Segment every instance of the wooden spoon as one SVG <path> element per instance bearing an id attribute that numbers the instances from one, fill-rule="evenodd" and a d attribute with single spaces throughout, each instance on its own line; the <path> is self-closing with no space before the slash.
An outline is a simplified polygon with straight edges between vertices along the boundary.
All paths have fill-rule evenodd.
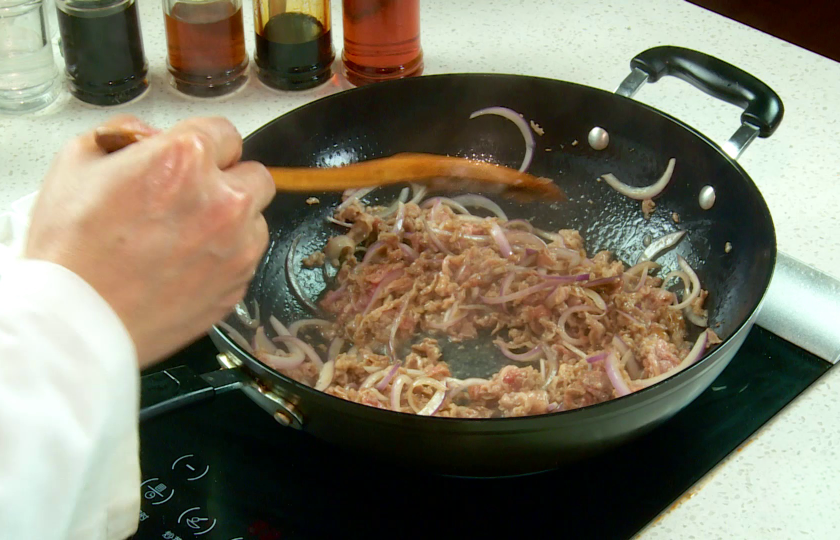
<path id="1" fill-rule="evenodd" d="M 414 182 L 426 185 L 435 190 L 479 191 L 487 193 L 495 193 L 527 200 L 565 200 L 565 194 L 550 179 L 538 177 L 503 166 L 464 158 L 418 153 L 401 153 L 392 156 L 354 163 L 346 166 L 325 168 L 289 167 L 267 167 L 279 191 L 292 192 L 342 191 L 350 189 Z M 101 127 L 95 131 L 95 141 L 102 150 L 109 153 L 117 151 L 142 139 L 143 135 L 125 129 Z"/>

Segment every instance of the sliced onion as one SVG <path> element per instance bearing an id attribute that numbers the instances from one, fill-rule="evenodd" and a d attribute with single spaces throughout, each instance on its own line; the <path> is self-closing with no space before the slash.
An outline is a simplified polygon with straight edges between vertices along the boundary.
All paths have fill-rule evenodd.
<path id="1" fill-rule="evenodd" d="M 497 115 L 507 119 L 514 123 L 519 129 L 522 134 L 525 141 L 526 149 L 523 161 L 519 168 L 520 173 L 526 171 L 531 163 L 536 144 L 533 133 L 529 124 L 525 119 L 516 112 L 506 107 L 495 106 L 477 110 L 470 115 L 470 119 L 485 115 Z"/>
<path id="2" fill-rule="evenodd" d="M 434 246 L 441 252 L 450 255 L 452 254 L 441 241 L 437 234 L 429 224 L 424 215 L 421 214 L 420 219 L 424 227 L 428 234 L 429 238 Z"/>
<path id="3" fill-rule="evenodd" d="M 502 281 L 500 285 L 499 296 L 503 296 L 507 294 L 508 289 L 516 275 L 515 272 L 510 272 Z"/>
<path id="4" fill-rule="evenodd" d="M 398 234 L 402 232 L 405 218 L 405 206 L 403 202 L 398 202 L 398 208 L 397 215 L 395 220 L 395 224 L 392 231 L 394 234 Z"/>
<path id="5" fill-rule="evenodd" d="M 583 289 L 582 292 L 588 297 L 592 300 L 596 307 L 603 311 L 607 311 L 607 307 L 606 303 L 600 295 L 596 292 L 592 290 L 588 289 Z"/>
<path id="6" fill-rule="evenodd" d="M 239 302 L 234 306 L 236 315 L 243 324 L 248 327 L 254 329 L 260 325 L 260 319 L 259 306 L 255 299 L 253 301 L 255 317 L 251 317 L 244 300 Z"/>
<path id="7" fill-rule="evenodd" d="M 595 307 L 584 304 L 567 308 L 562 313 L 557 324 L 558 332 L 565 342 L 571 343 L 573 345 L 582 345 L 587 343 L 587 339 L 582 338 L 573 338 L 566 332 L 566 324 L 569 318 L 572 314 L 584 312 L 594 312 L 598 310 Z"/>
<path id="8" fill-rule="evenodd" d="M 358 189 L 353 192 L 336 208 L 335 213 L 338 213 L 350 206 L 355 200 L 359 200 L 360 198 L 365 196 L 372 191 L 375 187 L 366 188 Z"/>
<path id="9" fill-rule="evenodd" d="M 547 358 L 547 362 L 549 367 L 548 373 L 545 378 L 545 382 L 542 387 L 543 391 L 548 388 L 558 373 L 559 368 L 559 364 L 556 352 L 551 347 L 546 345 L 542 345 L 543 352 Z"/>
<path id="10" fill-rule="evenodd" d="M 339 354 L 345 343 L 345 340 L 341 338 L 334 338 L 331 343 L 328 350 L 328 360 L 335 360 Z"/>
<path id="11" fill-rule="evenodd" d="M 585 353 L 576 347 L 569 343 L 564 341 L 565 342 L 561 342 L 562 346 L 566 348 L 574 354 L 575 354 L 581 358 L 584 359 L 587 357 L 586 353 Z"/>
<path id="12" fill-rule="evenodd" d="M 642 368 L 639 366 L 634 354 L 632 351 L 629 350 L 622 354 L 621 363 L 624 367 L 628 374 L 631 380 L 637 379 L 641 376 L 642 372 Z"/>
<path id="13" fill-rule="evenodd" d="M 626 343 L 622 339 L 618 334 L 613 336 L 612 343 L 614 347 L 618 350 L 619 354 L 623 355 L 630 350 Z"/>
<path id="14" fill-rule="evenodd" d="M 538 250 L 542 250 L 547 248 L 547 244 L 538 237 L 532 233 L 521 231 L 510 231 L 506 233 L 507 239 L 515 245 L 526 245 L 534 247 Z"/>
<path id="15" fill-rule="evenodd" d="M 412 183 L 411 186 L 413 190 L 413 195 L 408 204 L 418 204 L 423 198 L 428 190 L 427 186 L 419 184 Z"/>
<path id="16" fill-rule="evenodd" d="M 657 270 L 661 267 L 659 264 L 652 261 L 641 261 L 633 266 L 627 269 L 623 274 L 632 276 L 637 274 L 645 270 L 651 270 L 649 269 Z"/>
<path id="17" fill-rule="evenodd" d="M 457 317 L 446 319 L 446 317 L 440 323 L 433 321 L 427 320 L 425 324 L 431 328 L 444 331 L 450 328 L 465 319 L 468 315 L 467 313 L 463 313 Z"/>
<path id="18" fill-rule="evenodd" d="M 567 261 L 571 266 L 575 266 L 581 262 L 581 257 L 578 251 L 554 245 L 548 245 L 547 248 L 552 254 L 559 258 Z"/>
<path id="19" fill-rule="evenodd" d="M 687 232 L 683 230 L 668 234 L 653 241 L 647 246 L 638 260 L 639 263 L 656 259 L 661 254 L 665 251 L 675 246 L 680 242 Z"/>
<path id="20" fill-rule="evenodd" d="M 261 362 L 276 370 L 284 370 L 293 369 L 301 365 L 305 358 L 305 354 L 301 350 L 297 350 L 289 355 L 283 355 L 271 354 L 263 352 L 257 353 L 256 356 Z"/>
<path id="21" fill-rule="evenodd" d="M 619 315 L 623 316 L 628 319 L 632 323 L 640 326 L 645 327 L 645 324 L 640 320 L 628 313 L 622 310 L 616 310 L 616 311 Z"/>
<path id="22" fill-rule="evenodd" d="M 577 275 L 570 275 L 566 276 L 560 275 L 547 275 L 542 278 L 554 284 L 563 283 L 574 283 L 588 280 L 591 274 L 579 274 Z"/>
<path id="23" fill-rule="evenodd" d="M 414 261 L 419 257 L 419 253 L 411 247 L 403 243 L 399 243 L 398 246 L 402 251 L 409 263 Z"/>
<path id="24" fill-rule="evenodd" d="M 615 353 L 609 353 L 604 364 L 606 373 L 612 384 L 618 397 L 624 396 L 630 394 L 632 391 L 621 372 L 621 367 L 619 364 L 619 359 Z"/>
<path id="25" fill-rule="evenodd" d="M 658 195 L 665 189 L 671 178 L 675 164 L 675 159 L 671 158 L 664 173 L 655 183 L 645 187 L 633 187 L 623 183 L 610 173 L 603 175 L 602 178 L 614 189 L 620 193 L 632 199 L 639 200 L 650 199 Z"/>
<path id="26" fill-rule="evenodd" d="M 526 288 L 514 293 L 494 297 L 480 296 L 482 302 L 493 305 L 498 304 L 503 304 L 507 302 L 524 298 L 534 293 L 554 286 L 554 284 L 550 282 L 543 282 L 536 285 Z"/>
<path id="27" fill-rule="evenodd" d="M 406 311 L 413 297 L 413 294 L 407 294 L 402 306 L 396 318 L 392 323 L 390 332 L 388 345 L 389 351 L 392 361 L 396 361 L 396 335 L 404 317 Z"/>
<path id="28" fill-rule="evenodd" d="M 546 409 L 548 413 L 559 412 L 563 411 L 564 409 L 563 405 L 555 402 L 553 402 L 548 405 L 547 409 Z"/>
<path id="29" fill-rule="evenodd" d="M 280 335 L 274 338 L 275 343 L 276 342 L 293 345 L 302 350 L 312 363 L 316 365 L 320 369 L 324 363 L 312 346 L 298 338 L 292 336 Z"/>
<path id="30" fill-rule="evenodd" d="M 273 315 L 269 317 L 269 321 L 276 334 L 279 336 L 290 336 L 291 334 L 289 330 Z"/>
<path id="31" fill-rule="evenodd" d="M 348 228 L 352 228 L 353 224 L 343 221 L 341 221 L 331 216 L 327 216 L 326 220 L 334 224 L 344 227 Z"/>
<path id="32" fill-rule="evenodd" d="M 408 392 L 408 402 L 416 414 L 420 415 L 422 410 L 426 412 L 423 415 L 429 416 L 435 413 L 442 403 L 447 389 L 445 384 L 431 377 L 422 377 L 413 381 Z M 434 388 L 437 392 L 425 407 L 421 408 L 416 404 L 416 400 L 414 396 L 414 391 L 417 387 L 426 385 Z M 436 397 L 438 392 L 443 393 L 436 405 L 430 408 L 429 406 Z"/>
<path id="33" fill-rule="evenodd" d="M 534 232 L 534 228 L 532 224 L 527 220 L 523 219 L 514 219 L 505 223 L 505 228 L 512 230 L 524 230 L 525 232 L 532 233 Z"/>
<path id="34" fill-rule="evenodd" d="M 452 200 L 467 207 L 475 207 L 484 209 L 490 212 L 503 221 L 507 222 L 508 218 L 504 211 L 494 202 L 486 197 L 479 195 L 469 194 L 453 197 Z"/>
<path id="35" fill-rule="evenodd" d="M 225 330 L 230 338 L 238 345 L 247 352 L 254 355 L 254 351 L 251 345 L 245 337 L 237 330 L 232 327 L 227 323 L 223 321 L 216 322 L 216 325 Z"/>
<path id="36" fill-rule="evenodd" d="M 297 337 L 297 334 L 300 329 L 309 326 L 326 327 L 330 327 L 334 324 L 330 321 L 322 319 L 303 319 L 295 322 L 291 324 L 288 328 L 289 334 L 293 336 Z"/>
<path id="37" fill-rule="evenodd" d="M 330 358 L 324 365 L 320 371 L 318 379 L 314 387 L 315 390 L 322 391 L 329 387 L 334 377 L 335 369 L 335 360 Z"/>
<path id="38" fill-rule="evenodd" d="M 622 279 L 622 276 L 616 275 L 597 279 L 590 281 L 581 285 L 583 287 L 594 287 L 599 286 L 616 283 Z"/>
<path id="39" fill-rule="evenodd" d="M 490 380 L 479 378 L 469 378 L 462 380 L 456 380 L 452 379 L 453 386 L 447 393 L 447 398 L 451 400 L 459 393 L 471 387 L 488 383 Z"/>
<path id="40" fill-rule="evenodd" d="M 689 307 L 694 300 L 699 296 L 701 289 L 699 278 L 695 272 L 684 258 L 678 255 L 678 262 L 683 271 L 689 276 L 691 284 L 691 292 L 679 303 L 670 307 L 670 309 L 679 310 Z"/>
<path id="41" fill-rule="evenodd" d="M 565 240 L 562 235 L 558 234 L 559 233 L 550 232 L 538 229 L 535 229 L 534 232 L 536 235 L 547 240 L 560 244 L 560 246 L 565 248 L 566 245 Z"/>
<path id="42" fill-rule="evenodd" d="M 401 412 L 401 395 L 404 385 L 413 381 L 408 375 L 400 375 L 394 380 L 391 391 L 390 399 L 391 409 L 397 412 Z"/>
<path id="43" fill-rule="evenodd" d="M 385 243 L 381 241 L 377 241 L 372 244 L 368 247 L 362 260 L 362 264 L 366 264 L 370 263 L 375 255 L 383 248 L 388 247 Z"/>
<path id="44" fill-rule="evenodd" d="M 544 352 L 543 348 L 539 345 L 524 353 L 513 353 L 507 344 L 498 340 L 495 343 L 505 357 L 518 362 L 532 362 L 543 356 Z"/>
<path id="45" fill-rule="evenodd" d="M 254 336 L 254 350 L 258 353 L 263 352 L 271 354 L 275 354 L 277 348 L 267 336 L 264 327 L 260 325 L 257 329 Z"/>
<path id="46" fill-rule="evenodd" d="M 376 301 L 378 301 L 389 284 L 403 275 L 403 270 L 398 269 L 390 271 L 386 274 L 375 288 L 369 301 L 365 309 L 362 314 L 364 316 L 369 313 Z"/>
<path id="47" fill-rule="evenodd" d="M 603 352 L 601 353 L 589 356 L 584 359 L 590 364 L 595 363 L 604 360 L 607 356 L 607 352 Z"/>
<path id="48" fill-rule="evenodd" d="M 704 316 L 698 315 L 694 312 L 691 306 L 689 306 L 683 309 L 683 314 L 686 320 L 699 327 L 708 327 L 708 315 Z"/>
<path id="49" fill-rule="evenodd" d="M 370 374 L 363 382 L 360 386 L 360 390 L 364 389 L 371 388 L 387 375 L 391 368 L 386 368 L 384 369 L 380 369 Z"/>
<path id="50" fill-rule="evenodd" d="M 400 204 L 404 204 L 408 199 L 410 189 L 407 187 L 402 189 L 397 199 L 386 209 L 377 215 L 382 219 L 386 219 L 398 211 Z"/>
<path id="51" fill-rule="evenodd" d="M 445 204 L 460 214 L 471 215 L 468 209 L 451 198 L 443 197 L 434 197 L 423 202 L 420 208 L 429 208 L 437 206 L 439 204 Z"/>
<path id="52" fill-rule="evenodd" d="M 398 362 L 397 361 L 385 375 L 380 382 L 375 385 L 375 388 L 380 391 L 384 391 L 387 386 L 391 381 L 397 374 L 402 363 Z"/>
<path id="53" fill-rule="evenodd" d="M 491 233 L 498 246 L 501 255 L 505 258 L 509 258 L 512 254 L 511 246 L 502 229 L 497 223 L 491 223 Z"/>
<path id="54" fill-rule="evenodd" d="M 446 395 L 446 391 L 438 390 L 432 397 L 423 409 L 417 412 L 417 416 L 432 416 L 439 410 L 445 399 Z"/>
<path id="55" fill-rule="evenodd" d="M 704 354 L 708 344 L 708 330 L 704 330 L 698 337 L 693 347 L 682 361 L 676 366 L 667 372 L 654 377 L 634 381 L 636 388 L 644 388 L 650 386 L 668 378 L 685 369 L 699 360 Z"/>
<path id="56" fill-rule="evenodd" d="M 302 235 L 298 235 L 292 242 L 286 257 L 285 266 L 286 277 L 289 287 L 298 300 L 313 313 L 320 313 L 318 307 L 307 297 L 303 293 L 297 281 L 296 275 L 294 271 L 294 265 L 293 261 L 295 252 Z"/>

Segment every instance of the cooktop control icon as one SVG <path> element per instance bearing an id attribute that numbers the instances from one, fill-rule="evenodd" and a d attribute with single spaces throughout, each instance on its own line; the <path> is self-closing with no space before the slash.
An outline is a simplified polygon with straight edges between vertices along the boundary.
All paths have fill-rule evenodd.
<path id="1" fill-rule="evenodd" d="M 202 464 L 197 460 L 193 454 L 187 454 L 178 458 L 172 463 L 171 470 L 172 470 L 181 475 L 185 476 L 187 481 L 194 481 L 203 478 L 209 471 L 209 465 Z"/>
<path id="2" fill-rule="evenodd" d="M 149 478 L 140 485 L 143 489 L 143 497 L 153 505 L 160 505 L 169 501 L 174 494 L 174 490 L 163 482 L 158 478 Z"/>
<path id="3" fill-rule="evenodd" d="M 182 512 L 178 519 L 178 523 L 185 526 L 192 531 L 195 536 L 201 536 L 211 531 L 216 526 L 216 519 L 207 517 L 202 511 L 200 507 L 194 507 Z"/>

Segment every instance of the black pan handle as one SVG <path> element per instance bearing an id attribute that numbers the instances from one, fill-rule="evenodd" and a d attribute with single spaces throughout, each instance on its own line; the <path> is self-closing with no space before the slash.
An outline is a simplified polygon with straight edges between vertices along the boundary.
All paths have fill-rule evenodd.
<path id="1" fill-rule="evenodd" d="M 240 369 L 223 369 L 200 375 L 196 373 L 187 366 L 179 366 L 140 377 L 141 379 L 140 422 L 145 421 L 175 409 L 203 402 L 213 398 L 216 394 L 240 388 L 246 380 Z"/>
<path id="2" fill-rule="evenodd" d="M 741 119 L 742 126 L 723 148 L 735 159 L 756 136 L 769 137 L 778 127 L 784 115 L 784 106 L 778 94 L 756 77 L 722 60 L 694 50 L 672 46 L 659 46 L 640 53 L 630 62 L 632 72 L 615 93 L 631 98 L 645 82 L 655 82 L 664 76 L 673 76 L 685 81 L 712 96 L 744 109 Z"/>

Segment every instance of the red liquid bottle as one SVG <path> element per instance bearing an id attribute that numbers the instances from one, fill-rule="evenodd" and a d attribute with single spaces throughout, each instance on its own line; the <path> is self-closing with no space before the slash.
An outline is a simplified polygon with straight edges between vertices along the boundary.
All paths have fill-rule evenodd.
<path id="1" fill-rule="evenodd" d="M 345 77 L 356 86 L 369 83 L 421 75 L 423 70 L 423 58 L 420 40 L 420 0 L 343 0 L 343 13 L 344 47 L 342 55 Z"/>

